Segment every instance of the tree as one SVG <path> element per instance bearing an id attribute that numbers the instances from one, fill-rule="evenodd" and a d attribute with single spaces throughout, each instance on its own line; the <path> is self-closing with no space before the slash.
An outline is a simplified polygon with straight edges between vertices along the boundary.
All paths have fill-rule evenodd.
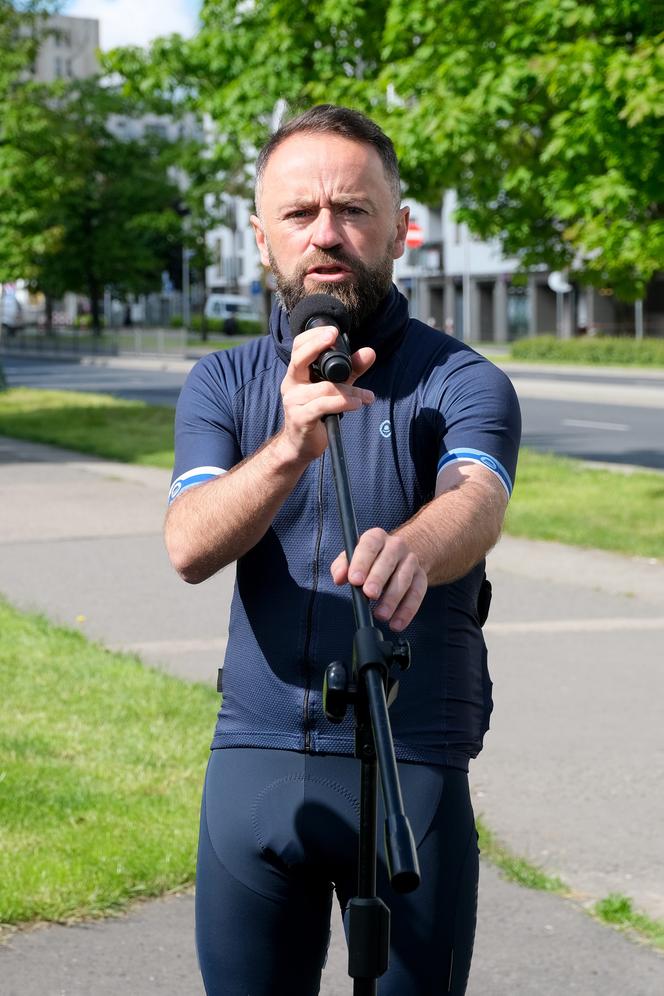
<path id="1" fill-rule="evenodd" d="M 151 133 L 138 140 L 127 140 L 118 136 L 118 122 L 127 122 L 144 108 L 135 101 L 128 101 L 109 81 L 98 78 L 39 84 L 26 73 L 47 24 L 32 11 L 21 14 L 10 4 L 12 14 L 11 35 L 16 38 L 31 37 L 36 43 L 23 47 L 21 59 L 0 59 L 0 211 L 0 281 L 24 277 L 51 299 L 70 290 L 89 296 L 93 327 L 100 330 L 99 301 L 107 285 L 120 294 L 153 291 L 174 249 L 186 238 L 196 245 L 203 242 L 195 225 L 184 231 L 182 177 L 177 172 L 173 146 Z M 187 142 L 187 155 L 192 158 L 191 143 Z"/>
<path id="2" fill-rule="evenodd" d="M 525 267 L 540 264 L 570 271 L 583 281 L 613 288 L 624 300 L 639 297 L 664 258 L 664 153 L 662 118 L 664 111 L 664 38 L 661 0 L 508 0 L 385 0 L 323 0 L 314 6 L 295 0 L 204 0 L 200 33 L 189 42 L 161 40 L 145 58 L 136 50 L 116 52 L 111 60 L 130 90 L 174 97 L 213 116 L 222 135 L 218 165 L 237 174 L 269 133 L 275 108 L 281 100 L 294 110 L 317 101 L 343 102 L 370 112 L 395 139 L 408 194 L 427 203 L 438 203 L 445 188 L 457 189 L 461 216 L 479 236 L 499 238 L 505 253 L 518 256 Z"/>

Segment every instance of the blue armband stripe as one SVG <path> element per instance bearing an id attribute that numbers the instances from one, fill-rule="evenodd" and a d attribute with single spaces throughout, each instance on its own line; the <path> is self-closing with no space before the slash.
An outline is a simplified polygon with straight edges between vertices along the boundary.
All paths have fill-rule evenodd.
<path id="1" fill-rule="evenodd" d="M 513 484 L 511 479 L 505 468 L 497 459 L 482 451 L 470 448 L 455 448 L 444 454 L 439 461 L 437 468 L 437 474 L 449 464 L 455 461 L 465 460 L 480 463 L 495 474 L 499 478 L 505 489 L 509 498 L 512 492 Z"/>
<path id="2" fill-rule="evenodd" d="M 179 495 L 191 486 L 196 485 L 215 478 L 226 472 L 225 469 L 216 467 L 207 466 L 193 469 L 179 476 L 172 484 L 169 493 L 169 504 Z"/>

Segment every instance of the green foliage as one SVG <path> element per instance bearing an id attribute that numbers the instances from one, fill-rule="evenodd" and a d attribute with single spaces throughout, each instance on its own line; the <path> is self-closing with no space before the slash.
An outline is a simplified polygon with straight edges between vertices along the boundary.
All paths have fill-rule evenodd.
<path id="1" fill-rule="evenodd" d="M 584 337 L 568 340 L 562 340 L 553 335 L 547 335 L 518 340 L 511 344 L 510 355 L 512 359 L 531 361 L 548 361 L 592 364 L 654 366 L 664 366 L 664 340 L 648 338 L 636 340 L 631 337 Z"/>
<path id="2" fill-rule="evenodd" d="M 199 801 L 208 747 L 208 729 L 219 702 L 213 689 L 184 682 L 143 666 L 136 658 L 108 651 L 87 641 L 79 631 L 51 625 L 41 617 L 22 615 L 0 599 L 0 676 L 3 692 L 0 702 L 0 921 L 5 924 L 104 915 L 138 897 L 152 896 L 193 882 Z"/>
<path id="3" fill-rule="evenodd" d="M 265 323 L 258 320 L 240 318 L 236 320 L 237 328 L 237 334 L 244 336 L 255 336 L 264 334 L 266 330 Z M 217 334 L 224 333 L 226 319 L 221 319 L 207 318 L 205 322 L 206 328 L 209 333 Z M 202 319 L 200 315 L 196 315 L 191 317 L 190 324 L 192 331 L 202 333 Z"/>
<path id="4" fill-rule="evenodd" d="M 458 190 L 461 216 L 478 235 L 500 239 L 505 252 L 519 257 L 524 266 L 544 263 L 555 269 L 569 268 L 577 280 L 611 288 L 623 299 L 636 299 L 664 259 L 664 141 L 664 40 L 661 3 L 650 0 L 610 0 L 601 4 L 578 0 L 506 0 L 499 4 L 485 0 L 362 0 L 329 0 L 313 6 L 296 0 L 204 0 L 200 33 L 191 40 L 160 40 L 147 56 L 135 49 L 113 53 L 108 66 L 123 74 L 128 92 L 174 100 L 213 116 L 220 134 L 215 165 L 237 180 L 271 130 L 275 109 L 287 105 L 293 112 L 317 102 L 345 103 L 371 113 L 395 140 L 409 195 L 437 205 L 445 188 Z"/>
<path id="5" fill-rule="evenodd" d="M 558 878 L 549 875 L 539 867 L 524 859 L 515 855 L 497 839 L 494 833 L 487 827 L 482 818 L 478 816 L 476 823 L 480 851 L 483 858 L 489 861 L 501 870 L 508 881 L 514 882 L 524 887 L 537 890 L 565 894 L 568 890 L 564 883 Z"/>
<path id="6" fill-rule="evenodd" d="M 659 948 L 664 950 L 664 920 L 655 920 L 634 910 L 631 898 L 618 893 L 611 893 L 604 899 L 597 902 L 594 907 L 593 912 L 602 921 L 622 929 L 633 930 Z"/>
<path id="7" fill-rule="evenodd" d="M 0 190 L 5 208 L 0 215 L 0 278 L 9 279 L 22 275 L 51 296 L 60 296 L 66 289 L 88 294 L 93 302 L 99 299 L 105 285 L 112 284 L 119 293 L 152 290 L 182 236 L 182 222 L 177 210 L 179 195 L 176 183 L 170 178 L 162 144 L 151 138 L 135 142 L 116 138 L 106 125 L 112 114 L 123 114 L 124 102 L 94 79 L 46 86 L 24 83 L 20 99 L 11 100 L 4 108 L 3 132 L 4 142 L 0 149 Z"/>
<path id="8" fill-rule="evenodd" d="M 117 295 L 152 291 L 184 242 L 196 251 L 192 267 L 205 265 L 204 239 L 201 141 L 191 138 L 170 144 L 147 129 L 140 139 L 124 138 L 120 126 L 146 111 L 146 104 L 134 96 L 130 101 L 108 79 L 58 80 L 49 84 L 36 83 L 29 72 L 40 43 L 51 29 L 36 9 L 48 13 L 54 4 L 32 3 L 19 7 L 0 0 L 0 40 L 8 43 L 0 46 L 0 281 L 22 277 L 52 298 L 67 290 L 83 293 L 90 297 L 94 328 L 100 328 L 98 303 L 105 286 L 112 286 Z M 180 191 L 185 169 L 191 170 L 186 195 Z"/>

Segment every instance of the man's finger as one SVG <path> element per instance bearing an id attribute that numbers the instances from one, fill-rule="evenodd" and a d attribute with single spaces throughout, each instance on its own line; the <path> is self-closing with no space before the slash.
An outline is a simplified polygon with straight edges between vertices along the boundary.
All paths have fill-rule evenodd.
<path id="1" fill-rule="evenodd" d="M 330 326 L 326 326 L 305 331 L 296 337 L 292 346 L 290 368 L 301 374 L 306 371 L 308 377 L 308 368 L 318 357 L 323 351 L 335 343 L 338 335 L 337 330 Z"/>
<path id="2" fill-rule="evenodd" d="M 348 560 L 345 552 L 342 552 L 332 563 L 330 568 L 331 574 L 335 584 L 340 585 L 347 583 L 348 577 Z"/>
<path id="3" fill-rule="evenodd" d="M 386 543 L 389 538 L 387 533 L 383 529 L 375 528 L 362 534 L 354 551 L 348 571 L 348 580 L 355 585 L 364 585 L 367 580 L 369 574 L 385 547 Z M 379 591 L 374 595 L 364 589 L 369 598 L 379 597 Z"/>
<path id="4" fill-rule="evenodd" d="M 411 555 L 400 566 L 390 580 L 383 595 L 374 610 L 374 614 L 379 620 L 388 622 L 391 628 L 395 630 L 402 630 L 410 623 L 418 610 L 426 593 L 428 585 L 425 573 L 419 565 L 415 557 Z"/>

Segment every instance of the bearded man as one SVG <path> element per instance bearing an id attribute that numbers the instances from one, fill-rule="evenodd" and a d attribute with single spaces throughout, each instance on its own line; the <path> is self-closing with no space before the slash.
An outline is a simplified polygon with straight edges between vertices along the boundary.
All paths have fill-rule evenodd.
<path id="1" fill-rule="evenodd" d="M 396 895 L 388 887 L 384 855 L 379 855 L 378 892 L 392 912 L 391 963 L 378 988 L 382 996 L 423 996 L 466 991 L 476 920 L 478 849 L 468 785 L 468 762 L 480 752 L 491 709 L 491 688 L 482 633 L 485 554 L 498 539 L 515 472 L 520 430 L 519 408 L 507 377 L 466 345 L 408 316 L 408 304 L 392 283 L 392 261 L 404 253 L 409 211 L 401 206 L 398 164 L 392 143 L 373 121 L 347 108 L 322 104 L 293 119 L 272 136 L 257 160 L 255 235 L 262 261 L 274 273 L 279 294 L 266 337 L 203 358 L 191 372 L 177 405 L 175 463 L 165 534 L 171 562 L 186 582 L 199 583 L 236 560 L 237 572 L 223 676 L 223 695 L 203 792 L 196 891 L 197 947 L 208 996 L 310 996 L 318 992 L 327 947 L 333 891 L 344 911 L 357 890 L 356 839 L 360 787 L 351 715 L 334 727 L 322 712 L 322 679 L 328 663 L 349 652 L 355 631 L 349 585 L 361 587 L 379 624 L 408 637 L 414 660 L 390 713 L 404 801 L 417 846 L 423 884 L 410 895 Z M 345 305 L 351 317 L 352 375 L 342 385 L 312 379 L 310 365 L 337 340 L 337 329 L 318 326 L 292 338 L 288 317 L 303 296 L 331 293 Z M 360 538 L 349 565 L 343 547 L 323 416 L 342 413 L 345 454 L 356 507 Z"/>

